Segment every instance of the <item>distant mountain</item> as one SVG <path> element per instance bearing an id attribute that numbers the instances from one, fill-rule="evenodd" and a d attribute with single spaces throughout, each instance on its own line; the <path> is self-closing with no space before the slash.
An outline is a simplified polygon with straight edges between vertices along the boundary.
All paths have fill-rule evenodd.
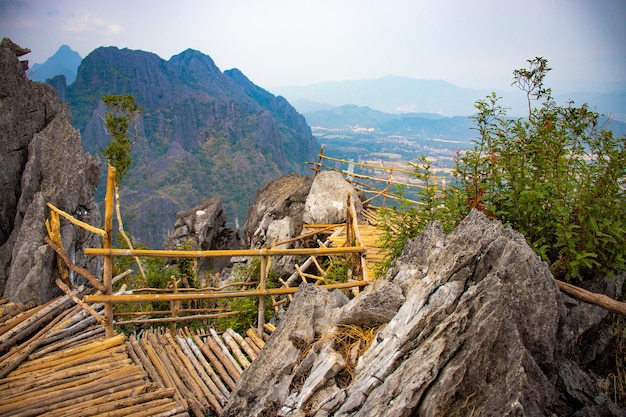
<path id="1" fill-rule="evenodd" d="M 304 100 L 336 106 L 351 104 L 369 107 L 380 111 L 392 113 L 403 112 L 418 112 L 435 113 L 448 116 L 467 115 L 474 113 L 474 102 L 488 94 L 489 90 L 478 90 L 461 88 L 441 80 L 425 80 L 394 76 L 387 76 L 382 78 L 370 80 L 330 81 L 299 87 L 284 87 L 274 88 L 272 92 L 285 96 L 289 101 L 297 104 L 300 100 Z"/>
<path id="2" fill-rule="evenodd" d="M 447 117 L 431 113 L 387 113 L 376 110 L 366 106 L 346 105 L 303 113 L 310 126 L 329 128 L 364 127 L 382 128 L 380 127 L 404 119 L 421 119 L 428 120 L 449 119 Z"/>
<path id="3" fill-rule="evenodd" d="M 132 94 L 139 105 L 145 109 L 139 125 L 139 135 L 133 151 L 133 163 L 122 183 L 122 211 L 126 227 L 136 239 L 150 247 L 159 248 L 173 226 L 176 212 L 199 204 L 203 199 L 221 196 L 230 222 L 238 219 L 242 223 L 259 189 L 270 181 L 288 173 L 307 173 L 306 162 L 315 160 L 320 144 L 314 139 L 304 118 L 284 98 L 275 96 L 255 85 L 236 69 L 221 72 L 210 57 L 194 50 L 187 50 L 165 61 L 153 53 L 108 47 L 96 49 L 83 60 L 75 82 L 66 89 L 66 96 L 71 106 L 75 125 L 81 132 L 85 149 L 97 155 L 109 140 L 101 118 L 106 111 L 100 97 L 107 94 Z M 99 189 L 102 198 L 103 177 Z"/>
<path id="4" fill-rule="evenodd" d="M 66 45 L 62 45 L 54 55 L 49 58 L 42 64 L 37 63 L 32 65 L 32 67 L 28 73 L 29 79 L 36 81 L 45 81 L 59 75 L 64 75 L 66 79 L 67 84 L 73 83 L 76 77 L 77 71 L 82 59 L 78 53 Z"/>
<path id="5" fill-rule="evenodd" d="M 369 107 L 376 110 L 389 113 L 434 113 L 446 116 L 468 116 L 475 113 L 474 103 L 490 94 L 494 89 L 477 89 L 461 88 L 441 80 L 426 80 L 395 76 L 387 76 L 378 79 L 364 80 L 332 81 L 318 83 L 306 86 L 280 87 L 271 89 L 276 94 L 284 95 L 301 113 L 310 113 L 314 111 L 327 109 L 331 106 L 340 106 L 350 104 Z M 626 122 L 626 91 L 618 91 L 607 93 L 563 93 L 553 91 L 557 104 L 564 105 L 571 99 L 578 105 L 588 103 L 591 109 L 604 114 L 610 114 L 617 120 Z M 516 117 L 526 116 L 527 106 L 524 93 L 513 87 L 505 91 L 495 91 L 502 98 L 501 105 L 509 109 L 509 115 Z"/>

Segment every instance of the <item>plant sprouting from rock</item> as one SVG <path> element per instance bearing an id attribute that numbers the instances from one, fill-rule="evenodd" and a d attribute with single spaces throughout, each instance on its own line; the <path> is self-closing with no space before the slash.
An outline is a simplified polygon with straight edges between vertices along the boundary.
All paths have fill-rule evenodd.
<path id="1" fill-rule="evenodd" d="M 131 152 L 138 133 L 135 122 L 137 117 L 144 111 L 136 102 L 132 95 L 106 95 L 102 99 L 108 110 L 105 114 L 104 120 L 107 131 L 113 140 L 101 151 L 109 164 L 116 168 L 118 183 L 125 176 L 132 161 Z M 134 133 L 131 140 L 128 135 L 130 126 L 134 126 Z"/>

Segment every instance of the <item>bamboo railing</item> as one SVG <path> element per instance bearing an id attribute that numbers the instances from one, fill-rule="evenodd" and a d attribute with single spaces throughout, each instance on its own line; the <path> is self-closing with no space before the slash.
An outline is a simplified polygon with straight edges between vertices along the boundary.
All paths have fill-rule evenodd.
<path id="1" fill-rule="evenodd" d="M 307 256 L 313 259 L 317 256 L 358 256 L 360 260 L 358 269 L 360 276 L 347 282 L 320 286 L 329 289 L 362 287 L 368 283 L 365 256 L 366 249 L 360 240 L 353 201 L 348 200 L 346 229 L 349 244 L 338 247 L 301 248 L 289 249 L 270 248 L 235 250 L 182 251 L 122 249 L 113 249 L 112 244 L 115 172 L 115 167 L 108 166 L 105 205 L 104 225 L 101 229 L 80 221 L 49 203 L 52 221 L 47 222 L 49 236 L 46 241 L 58 254 L 59 269 L 69 269 L 83 276 L 98 290 L 97 294 L 83 296 L 82 300 L 74 298 L 76 303 L 80 305 L 105 326 L 107 339 L 114 336 L 115 317 L 126 314 L 114 312 L 114 305 L 122 303 L 137 303 L 170 302 L 170 310 L 153 312 L 157 315 L 162 314 L 171 316 L 149 319 L 141 318 L 117 322 L 117 324 L 132 324 L 162 322 L 170 322 L 173 331 L 177 322 L 187 320 L 223 317 L 237 313 L 230 312 L 220 312 L 188 316 L 179 316 L 180 308 L 179 302 L 191 300 L 213 300 L 240 297 L 259 297 L 257 332 L 261 335 L 264 329 L 265 297 L 294 294 L 298 289 L 285 283 L 283 288 L 267 289 L 266 283 L 272 258 L 280 256 Z M 184 258 L 247 257 L 261 257 L 261 268 L 258 289 L 252 290 L 225 291 L 179 292 L 174 278 L 173 293 L 121 294 L 113 294 L 113 280 L 112 271 L 113 257 L 139 257 Z M 72 264 L 64 252 L 61 241 L 59 215 L 78 226 L 103 237 L 103 248 L 85 248 L 85 254 L 89 256 L 101 256 L 104 260 L 102 282 L 87 271 Z M 91 310 L 88 303 L 102 303 L 104 307 L 104 318 Z M 67 293 L 71 290 L 61 279 L 57 284 Z"/>
<path id="2" fill-rule="evenodd" d="M 397 200 L 422 206 L 423 202 L 406 198 L 390 192 L 392 185 L 401 186 L 408 189 L 419 189 L 425 186 L 417 182 L 410 182 L 394 179 L 394 174 L 403 174 L 405 177 L 414 174 L 413 170 L 376 165 L 367 163 L 357 162 L 331 157 L 324 154 L 324 146 L 322 146 L 318 155 L 318 159 L 316 163 L 308 163 L 311 165 L 315 175 L 322 170 L 326 170 L 340 172 L 348 182 L 349 182 L 357 189 L 372 195 L 363 203 L 369 203 L 379 197 L 383 198 L 381 207 L 385 207 L 387 199 Z M 323 161 L 330 161 L 335 162 L 340 165 L 345 165 L 349 167 L 360 167 L 369 169 L 380 173 L 380 176 L 365 175 L 353 172 L 348 169 L 340 169 L 330 165 Z M 446 178 L 441 176 L 432 176 L 433 180 L 444 189 Z"/>

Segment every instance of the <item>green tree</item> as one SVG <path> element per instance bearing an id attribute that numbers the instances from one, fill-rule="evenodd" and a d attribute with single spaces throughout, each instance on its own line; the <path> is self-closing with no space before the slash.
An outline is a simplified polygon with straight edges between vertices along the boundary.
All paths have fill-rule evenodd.
<path id="1" fill-rule="evenodd" d="M 473 117 L 478 135 L 474 146 L 458 156 L 454 176 L 455 182 L 447 187 L 443 194 L 432 187 L 430 167 L 425 159 L 414 165 L 414 175 L 426 185 L 420 195 L 422 205 L 384 211 L 386 225 L 382 243 L 392 250 L 386 264 L 401 253 L 407 240 L 415 238 L 429 220 L 440 220 L 448 231 L 473 208 L 483 211 L 487 216 L 498 219 L 524 235 L 528 243 L 550 266 L 555 277 L 562 279 L 584 279 L 594 275 L 618 273 L 626 269 L 626 155 L 626 136 L 616 137 L 600 123 L 601 115 L 589 109 L 588 105 L 577 106 L 571 101 L 564 106 L 556 105 L 550 89 L 544 86 L 544 80 L 550 69 L 546 59 L 539 57 L 528 61 L 528 68 L 515 70 L 513 84 L 526 94 L 528 105 L 528 117 L 515 119 L 507 116 L 507 109 L 500 105 L 500 98 L 493 93 L 475 104 L 477 112 Z"/>
<path id="2" fill-rule="evenodd" d="M 106 128 L 112 140 L 102 152 L 109 164 L 116 168 L 117 174 L 116 180 L 119 182 L 125 176 L 132 161 L 131 152 L 138 133 L 136 125 L 133 125 L 134 129 L 134 133 L 131 140 L 128 136 L 128 131 L 132 124 L 144 110 L 135 102 L 133 95 L 105 95 L 102 99 L 108 110 L 105 114 L 104 119 Z"/>
<path id="3" fill-rule="evenodd" d="M 112 139 L 108 146 L 101 150 L 108 163 L 116 169 L 115 184 L 115 207 L 119 234 L 124 240 L 129 250 L 134 248 L 124 229 L 120 209 L 120 196 L 119 192 L 121 180 L 125 176 L 132 161 L 131 152 L 138 133 L 137 125 L 134 124 L 143 110 L 136 102 L 132 95 L 125 95 L 121 96 L 113 95 L 105 95 L 102 100 L 108 109 L 105 114 L 104 121 L 108 132 Z M 147 285 L 147 281 L 144 269 L 139 259 L 134 257 L 135 262 L 138 268 L 142 278 L 142 284 Z M 132 140 L 128 137 L 128 131 L 132 124 L 134 128 L 134 132 Z"/>
<path id="4" fill-rule="evenodd" d="M 528 105 L 528 117 L 515 120 L 507 117 L 506 109 L 499 105 L 500 98 L 493 94 L 476 103 L 478 113 L 473 117 L 479 136 L 475 146 L 458 159 L 457 170 L 464 183 L 463 190 L 467 195 L 468 208 L 477 208 L 511 226 L 525 236 L 528 242 L 540 256 L 550 264 L 553 274 L 559 278 L 585 278 L 598 273 L 612 273 L 622 271 L 626 268 L 626 207 L 625 203 L 626 171 L 626 137 L 616 137 L 600 123 L 600 114 L 590 110 L 587 104 L 578 107 L 571 101 L 564 106 L 557 105 L 551 95 L 551 89 L 544 87 L 544 78 L 550 70 L 546 59 L 539 57 L 528 61 L 530 68 L 515 70 L 513 84 L 526 93 Z"/>

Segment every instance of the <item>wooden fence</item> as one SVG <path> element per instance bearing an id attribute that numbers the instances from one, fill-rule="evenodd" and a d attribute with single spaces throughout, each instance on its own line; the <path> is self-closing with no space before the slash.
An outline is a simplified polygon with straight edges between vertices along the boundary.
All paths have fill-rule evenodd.
<path id="1" fill-rule="evenodd" d="M 51 218 L 46 224 L 50 236 L 45 240 L 58 254 L 58 264 L 62 279 L 56 282 L 67 294 L 72 293 L 66 284 L 68 268 L 83 276 L 99 291 L 95 294 L 83 296 L 82 300 L 74 297 L 74 301 L 84 308 L 106 328 L 106 337 L 114 337 L 115 318 L 114 305 L 122 303 L 137 303 L 170 302 L 171 310 L 167 311 L 173 317 L 144 320 L 132 320 L 131 323 L 146 322 L 167 322 L 174 323 L 195 318 L 221 317 L 223 314 L 178 317 L 178 302 L 188 300 L 212 300 L 241 297 L 259 297 L 257 330 L 260 335 L 263 331 L 265 312 L 265 297 L 294 294 L 298 287 L 290 287 L 288 282 L 283 282 L 284 288 L 266 289 L 271 258 L 279 256 L 307 256 L 314 259 L 315 256 L 346 256 L 352 254 L 360 257 L 355 269 L 358 273 L 348 282 L 320 286 L 327 289 L 360 287 L 368 283 L 365 266 L 365 253 L 367 249 L 360 240 L 354 205 L 349 199 L 345 229 L 347 244 L 339 247 L 300 248 L 292 249 L 264 248 L 260 249 L 234 250 L 182 251 L 118 249 L 112 248 L 113 218 L 113 194 L 115 179 L 115 168 L 109 165 L 108 170 L 105 205 L 104 225 L 102 229 L 83 223 L 49 203 Z M 230 257 L 260 257 L 261 265 L 258 289 L 233 291 L 212 291 L 136 294 L 113 294 L 113 257 L 141 257 L 180 258 Z M 72 223 L 103 237 L 103 248 L 86 248 L 85 254 L 91 256 L 103 256 L 104 262 L 102 281 L 85 270 L 72 264 L 64 252 L 60 235 L 60 215 Z M 104 319 L 88 305 L 92 303 L 104 303 Z M 276 246 L 285 242 L 276 242 Z M 304 276 L 301 270 L 299 275 Z"/>
<path id="2" fill-rule="evenodd" d="M 410 177 L 414 174 L 414 170 L 400 168 L 388 167 L 366 163 L 357 162 L 331 157 L 324 154 L 324 147 L 322 146 L 318 155 L 318 159 L 316 163 L 309 163 L 316 175 L 322 170 L 326 170 L 339 172 L 356 188 L 371 196 L 364 201 L 364 204 L 371 203 L 378 198 L 381 198 L 381 207 L 385 207 L 387 199 L 402 201 L 412 204 L 422 205 L 423 202 L 402 197 L 392 191 L 391 187 L 395 185 L 408 190 L 415 189 L 423 189 L 424 185 L 416 180 L 412 182 L 407 180 L 402 180 L 394 178 L 394 173 L 396 176 Z M 433 176 L 432 178 L 437 186 L 441 189 L 445 188 L 446 178 L 442 176 Z M 375 175 L 366 175 L 353 172 L 356 166 L 372 171 Z M 337 166 L 342 167 L 346 165 L 347 169 L 338 168 Z M 334 166 L 329 163 L 335 163 Z"/>

